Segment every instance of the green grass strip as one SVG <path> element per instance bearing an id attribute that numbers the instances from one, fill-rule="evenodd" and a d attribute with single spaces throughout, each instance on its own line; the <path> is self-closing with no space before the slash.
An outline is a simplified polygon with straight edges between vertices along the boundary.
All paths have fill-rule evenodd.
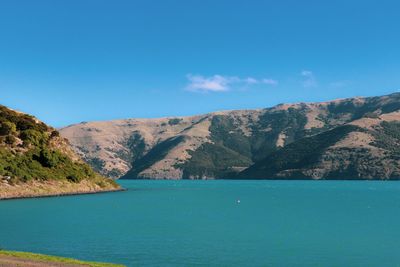
<path id="1" fill-rule="evenodd" d="M 27 260 L 33 260 L 45 262 L 58 263 L 73 264 L 92 267 L 125 267 L 125 265 L 108 263 L 104 263 L 92 262 L 82 261 L 74 259 L 55 256 L 51 256 L 47 255 L 24 252 L 9 251 L 1 250 L 0 251 L 0 257 L 3 255 L 17 258 Z"/>

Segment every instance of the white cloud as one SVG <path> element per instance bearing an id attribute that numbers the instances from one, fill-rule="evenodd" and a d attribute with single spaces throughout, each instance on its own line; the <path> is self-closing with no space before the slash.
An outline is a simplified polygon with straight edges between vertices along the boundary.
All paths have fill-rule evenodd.
<path id="1" fill-rule="evenodd" d="M 307 70 L 303 70 L 301 73 L 302 78 L 303 76 L 303 82 L 302 80 L 303 87 L 308 88 L 317 87 L 318 85 L 317 81 L 315 77 L 315 76 L 312 71 Z"/>
<path id="2" fill-rule="evenodd" d="M 254 78 L 250 77 L 249 77 L 245 79 L 246 83 L 251 84 L 257 84 L 258 82 L 258 80 Z"/>
<path id="3" fill-rule="evenodd" d="M 271 79 L 267 78 L 269 79 L 264 79 L 263 78 L 262 83 L 270 85 L 278 85 L 278 81 L 273 79 Z"/>
<path id="4" fill-rule="evenodd" d="M 224 77 L 219 75 L 215 75 L 211 77 L 204 77 L 200 75 L 194 75 L 188 74 L 187 77 L 189 81 L 189 83 L 186 88 L 187 90 L 192 91 L 201 91 L 205 92 L 209 91 L 214 92 L 221 92 L 229 90 L 229 81 L 228 79 Z"/>
<path id="5" fill-rule="evenodd" d="M 187 77 L 188 81 L 188 85 L 186 86 L 186 90 L 196 92 L 223 92 L 228 91 L 236 87 L 241 86 L 248 86 L 260 84 L 273 85 L 277 85 L 278 81 L 268 78 L 260 79 L 256 79 L 252 77 L 242 78 L 235 76 L 229 76 L 215 75 L 207 77 L 200 75 L 196 75 L 188 74 Z"/>

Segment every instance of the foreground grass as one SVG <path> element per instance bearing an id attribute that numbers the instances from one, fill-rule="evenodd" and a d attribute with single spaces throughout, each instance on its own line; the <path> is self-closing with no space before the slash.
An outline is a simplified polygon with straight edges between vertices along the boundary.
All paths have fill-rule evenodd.
<path id="1" fill-rule="evenodd" d="M 93 267 L 125 267 L 124 265 L 107 263 L 90 262 L 77 260 L 76 259 L 66 258 L 55 256 L 51 256 L 47 255 L 24 252 L 7 251 L 1 250 L 0 251 L 0 257 L 5 256 L 14 257 L 22 260 L 26 260 L 39 261 L 51 263 L 60 263 L 80 265 L 84 266 Z"/>

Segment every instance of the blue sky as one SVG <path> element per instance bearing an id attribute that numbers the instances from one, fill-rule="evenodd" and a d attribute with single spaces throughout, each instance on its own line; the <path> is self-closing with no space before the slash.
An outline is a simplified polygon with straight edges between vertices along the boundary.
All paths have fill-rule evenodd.
<path id="1" fill-rule="evenodd" d="M 2 104 L 33 114 L 56 127 L 84 121 L 137 117 L 156 117 L 204 113 L 218 110 L 268 107 L 282 102 L 321 101 L 337 98 L 388 94 L 400 90 L 400 15 L 400 1 L 340 1 L 284 1 L 261 1 L 175 0 L 143 1 L 100 0 L 30 1 L 0 1 L 0 91 Z"/>

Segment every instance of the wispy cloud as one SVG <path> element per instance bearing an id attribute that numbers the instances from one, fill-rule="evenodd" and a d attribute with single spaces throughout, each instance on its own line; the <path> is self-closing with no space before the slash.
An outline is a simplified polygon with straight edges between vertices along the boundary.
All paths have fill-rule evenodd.
<path id="1" fill-rule="evenodd" d="M 303 76 L 303 82 L 302 80 L 303 87 L 307 88 L 311 88 L 319 86 L 318 85 L 318 83 L 313 72 L 308 70 L 303 70 L 301 73 L 302 78 Z"/>
<path id="2" fill-rule="evenodd" d="M 229 76 L 215 75 L 207 77 L 201 75 L 197 75 L 187 74 L 188 83 L 185 90 L 196 92 L 223 92 L 228 91 L 237 87 L 244 86 L 248 87 L 248 86 L 264 84 L 265 85 L 274 86 L 278 85 L 278 81 L 273 79 L 268 78 L 258 79 L 252 77 L 242 78 L 235 76 Z"/>
<path id="3" fill-rule="evenodd" d="M 207 92 L 205 91 L 217 92 L 221 92 L 229 90 L 229 82 L 230 84 L 229 78 L 224 77 L 219 75 L 215 75 L 210 77 L 206 77 L 199 75 L 192 75 L 190 74 L 186 76 L 189 82 L 189 83 L 186 88 L 187 90 L 192 91 L 200 91 Z"/>
<path id="4" fill-rule="evenodd" d="M 264 79 L 263 78 L 262 83 L 270 85 L 278 85 L 279 82 L 277 80 L 271 79 Z"/>
<path id="5" fill-rule="evenodd" d="M 249 84 L 256 84 L 260 82 L 256 79 L 251 77 L 249 77 L 245 79 L 245 82 Z"/>

